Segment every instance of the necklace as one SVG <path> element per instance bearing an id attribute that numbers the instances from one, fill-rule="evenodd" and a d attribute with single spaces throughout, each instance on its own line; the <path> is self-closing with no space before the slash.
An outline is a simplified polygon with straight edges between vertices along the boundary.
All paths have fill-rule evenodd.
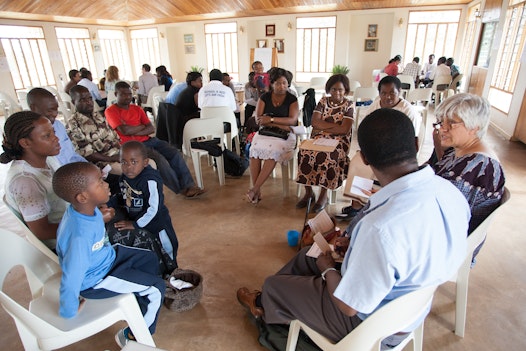
<path id="1" fill-rule="evenodd" d="M 275 98 L 274 94 L 272 94 L 271 97 L 272 104 L 276 107 L 277 107 L 281 106 L 285 99 L 285 95 L 283 98 Z"/>
<path id="2" fill-rule="evenodd" d="M 337 107 L 343 104 L 344 100 L 343 98 L 341 101 L 333 101 L 332 98 L 329 98 L 329 105 L 333 107 Z"/>

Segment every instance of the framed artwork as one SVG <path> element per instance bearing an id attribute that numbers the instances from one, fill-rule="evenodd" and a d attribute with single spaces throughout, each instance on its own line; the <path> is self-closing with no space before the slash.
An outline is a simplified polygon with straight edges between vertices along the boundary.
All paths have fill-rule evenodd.
<path id="1" fill-rule="evenodd" d="M 185 45 L 184 48 L 185 48 L 184 50 L 185 54 L 195 54 L 195 45 Z"/>
<path id="2" fill-rule="evenodd" d="M 277 50 L 278 53 L 284 53 L 284 39 L 274 39 L 274 46 Z"/>
<path id="3" fill-rule="evenodd" d="M 369 24 L 368 27 L 368 37 L 373 37 L 373 38 L 377 37 L 378 24 Z"/>
<path id="4" fill-rule="evenodd" d="M 274 36 L 275 34 L 275 25 L 273 24 L 271 25 L 266 25 L 266 36 Z"/>
<path id="5" fill-rule="evenodd" d="M 184 42 L 185 44 L 189 44 L 194 43 L 193 34 L 184 34 Z"/>
<path id="6" fill-rule="evenodd" d="M 256 42 L 256 48 L 267 48 L 267 40 L 265 39 L 257 39 Z"/>
<path id="7" fill-rule="evenodd" d="M 365 39 L 364 51 L 368 52 L 374 51 L 378 51 L 378 39 Z"/>

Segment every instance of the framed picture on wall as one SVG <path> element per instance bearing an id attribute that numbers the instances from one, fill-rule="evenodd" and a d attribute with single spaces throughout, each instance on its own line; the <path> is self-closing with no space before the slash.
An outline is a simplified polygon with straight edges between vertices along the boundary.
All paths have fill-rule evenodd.
<path id="1" fill-rule="evenodd" d="M 184 34 L 184 43 L 186 44 L 190 44 L 194 42 L 193 38 L 193 34 Z"/>
<path id="2" fill-rule="evenodd" d="M 185 54 L 195 54 L 195 45 L 186 45 L 185 44 L 184 49 Z"/>
<path id="3" fill-rule="evenodd" d="M 373 38 L 377 37 L 378 24 L 369 24 L 368 27 L 368 34 L 367 36 L 371 38 L 371 37 Z"/>
<path id="4" fill-rule="evenodd" d="M 273 24 L 271 25 L 266 25 L 266 36 L 274 36 L 275 34 L 275 25 Z"/>
<path id="5" fill-rule="evenodd" d="M 278 53 L 284 53 L 284 39 L 274 39 L 274 46 L 277 50 Z"/>
<path id="6" fill-rule="evenodd" d="M 377 51 L 378 51 L 378 39 L 365 39 L 364 51 L 368 52 Z"/>
<path id="7" fill-rule="evenodd" d="M 267 48 L 267 40 L 265 39 L 257 39 L 256 42 L 256 48 Z"/>

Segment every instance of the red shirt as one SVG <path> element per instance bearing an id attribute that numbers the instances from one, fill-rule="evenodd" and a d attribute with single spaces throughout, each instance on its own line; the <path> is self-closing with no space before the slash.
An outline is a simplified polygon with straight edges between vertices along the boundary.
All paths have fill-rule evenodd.
<path id="1" fill-rule="evenodd" d="M 113 104 L 105 110 L 105 116 L 108 123 L 113 129 L 115 129 L 120 138 L 121 144 L 131 140 L 135 140 L 141 142 L 147 141 L 151 138 L 146 135 L 140 135 L 136 136 L 132 135 L 123 135 L 117 128 L 121 125 L 126 125 L 135 126 L 152 124 L 140 106 L 130 104 L 128 110 L 120 108 L 117 104 Z"/>
<path id="2" fill-rule="evenodd" d="M 393 76 L 397 76 L 398 74 L 398 66 L 396 62 L 393 62 L 391 63 L 385 67 L 384 72 L 385 73 L 388 75 Z"/>

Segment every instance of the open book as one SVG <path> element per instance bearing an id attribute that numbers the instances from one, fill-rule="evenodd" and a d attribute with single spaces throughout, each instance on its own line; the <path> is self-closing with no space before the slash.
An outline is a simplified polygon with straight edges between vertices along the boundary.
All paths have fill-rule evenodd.
<path id="1" fill-rule="evenodd" d="M 314 237 L 314 243 L 308 251 L 307 250 L 306 256 L 316 258 L 322 253 L 330 252 L 332 256 L 336 262 L 342 262 L 344 258 L 334 251 L 334 247 L 327 242 L 321 233 L 317 233 Z"/>
<path id="2" fill-rule="evenodd" d="M 320 212 L 313 218 L 308 220 L 307 223 L 311 229 L 312 233 L 326 233 L 334 229 L 334 224 L 328 213 L 324 210 Z"/>
<path id="3" fill-rule="evenodd" d="M 319 138 L 317 139 L 309 139 L 302 142 L 300 146 L 300 149 L 319 151 L 326 152 L 333 152 L 338 144 L 338 140 L 334 139 Z"/>

